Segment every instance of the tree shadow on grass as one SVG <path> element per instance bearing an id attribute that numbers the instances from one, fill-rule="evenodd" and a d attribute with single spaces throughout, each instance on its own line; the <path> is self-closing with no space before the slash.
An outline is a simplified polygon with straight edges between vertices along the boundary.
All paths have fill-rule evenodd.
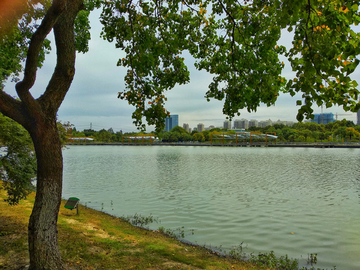
<path id="1" fill-rule="evenodd" d="M 0 213 L 0 269 L 12 270 L 18 269 L 22 269 L 29 264 L 28 248 L 27 225 L 23 220 L 19 220 L 15 217 L 3 216 Z"/>

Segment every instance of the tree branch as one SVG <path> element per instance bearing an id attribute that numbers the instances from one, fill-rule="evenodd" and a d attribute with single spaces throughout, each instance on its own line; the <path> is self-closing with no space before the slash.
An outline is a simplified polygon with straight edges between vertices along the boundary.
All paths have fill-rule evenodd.
<path id="1" fill-rule="evenodd" d="M 75 62 L 76 50 L 75 46 L 74 23 L 76 17 L 79 11 L 84 8 L 83 0 L 68 0 L 65 12 L 60 16 L 54 26 L 54 33 L 57 52 L 57 61 L 55 69 L 44 94 L 38 100 L 45 113 L 51 114 L 55 114 L 60 106 L 66 94 L 69 89 L 75 73 Z"/>
<path id="2" fill-rule="evenodd" d="M 45 16 L 40 25 L 32 36 L 27 55 L 26 63 L 25 64 L 24 77 L 22 81 L 16 84 L 16 90 L 19 97 L 24 103 L 27 108 L 29 112 L 39 110 L 38 106 L 29 91 L 35 82 L 38 63 L 39 54 L 44 40 L 51 30 L 55 24 L 60 14 L 62 13 L 66 6 L 67 1 L 61 0 L 54 0 L 53 5 L 49 9 Z"/>
<path id="3" fill-rule="evenodd" d="M 10 118 L 14 120 L 22 125 L 24 125 L 26 121 L 21 112 L 22 111 L 21 102 L 12 97 L 6 93 L 4 91 L 0 90 L 0 113 L 1 113 Z"/>

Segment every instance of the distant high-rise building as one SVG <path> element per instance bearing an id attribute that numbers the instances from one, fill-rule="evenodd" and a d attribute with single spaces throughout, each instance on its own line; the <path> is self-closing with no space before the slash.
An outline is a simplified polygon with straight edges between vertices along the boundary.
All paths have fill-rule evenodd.
<path id="1" fill-rule="evenodd" d="M 250 120 L 248 126 L 249 127 L 253 127 L 251 126 L 258 127 L 258 121 L 256 120 Z"/>
<path id="2" fill-rule="evenodd" d="M 241 124 L 240 125 L 241 121 L 241 120 L 236 119 L 235 121 L 234 119 L 234 124 L 233 128 L 235 129 L 239 129 Z"/>
<path id="3" fill-rule="evenodd" d="M 223 127 L 225 129 L 231 129 L 231 121 L 226 120 L 225 122 L 224 120 Z"/>
<path id="4" fill-rule="evenodd" d="M 316 114 L 314 115 L 314 119 L 311 120 L 311 122 L 319 124 L 325 124 L 330 123 L 335 121 L 333 113 L 323 113 L 321 114 Z"/>
<path id="5" fill-rule="evenodd" d="M 169 131 L 173 128 L 177 126 L 178 126 L 179 121 L 177 120 L 179 120 L 179 116 L 177 115 L 171 115 L 165 119 L 165 131 Z"/>
<path id="6" fill-rule="evenodd" d="M 204 125 L 205 124 L 199 123 L 197 126 L 197 131 L 199 132 L 203 132 L 205 130 Z"/>
<path id="7" fill-rule="evenodd" d="M 272 126 L 272 121 L 269 119 L 270 120 L 260 121 L 259 126 L 259 127 L 263 127 Z"/>
<path id="8" fill-rule="evenodd" d="M 189 130 L 189 124 L 185 123 L 184 122 L 183 127 L 187 132 L 191 132 Z"/>
<path id="9" fill-rule="evenodd" d="M 244 119 L 239 120 L 235 120 L 234 123 L 234 129 L 248 129 L 249 125 L 249 121 L 248 120 L 243 118 Z"/>

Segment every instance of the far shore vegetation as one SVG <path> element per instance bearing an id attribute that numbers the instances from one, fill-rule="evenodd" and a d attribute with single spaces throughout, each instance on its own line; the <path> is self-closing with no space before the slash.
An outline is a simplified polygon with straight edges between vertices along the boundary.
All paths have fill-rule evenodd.
<path id="1" fill-rule="evenodd" d="M 258 127 L 251 127 L 245 132 L 259 132 L 263 134 L 269 133 L 278 137 L 276 141 L 280 143 L 360 143 L 360 125 L 356 125 L 351 121 L 343 120 L 325 124 L 320 124 L 309 122 L 303 123 L 299 122 L 289 126 L 282 124 L 276 124 L 262 128 Z M 121 131 L 116 132 L 111 128 L 107 130 L 103 129 L 99 131 L 88 129 L 80 131 L 68 124 L 66 126 L 66 136 L 70 138 L 89 137 L 93 138 L 95 142 L 126 143 L 131 136 L 138 136 L 138 143 L 142 142 L 142 136 L 147 136 L 152 135 L 158 137 L 161 142 L 193 142 L 210 143 L 214 134 L 230 133 L 234 133 L 237 131 L 218 128 L 215 128 L 199 132 L 195 130 L 190 133 L 180 126 L 174 127 L 170 132 L 162 131 L 160 134 L 141 132 L 122 133 Z"/>

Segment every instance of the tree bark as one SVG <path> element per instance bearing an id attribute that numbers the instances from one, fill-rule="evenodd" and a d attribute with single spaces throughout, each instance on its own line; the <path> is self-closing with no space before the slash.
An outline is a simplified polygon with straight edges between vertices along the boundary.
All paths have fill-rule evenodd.
<path id="1" fill-rule="evenodd" d="M 30 263 L 30 269 L 64 269 L 66 268 L 62 261 L 58 245 L 57 232 L 57 226 L 58 214 L 61 202 L 62 182 L 62 158 L 61 145 L 56 126 L 56 119 L 54 116 L 41 123 L 37 123 L 35 128 L 30 132 L 33 140 L 37 158 L 37 166 L 38 170 L 37 177 L 37 190 L 34 207 L 29 222 L 28 232 Z"/>

